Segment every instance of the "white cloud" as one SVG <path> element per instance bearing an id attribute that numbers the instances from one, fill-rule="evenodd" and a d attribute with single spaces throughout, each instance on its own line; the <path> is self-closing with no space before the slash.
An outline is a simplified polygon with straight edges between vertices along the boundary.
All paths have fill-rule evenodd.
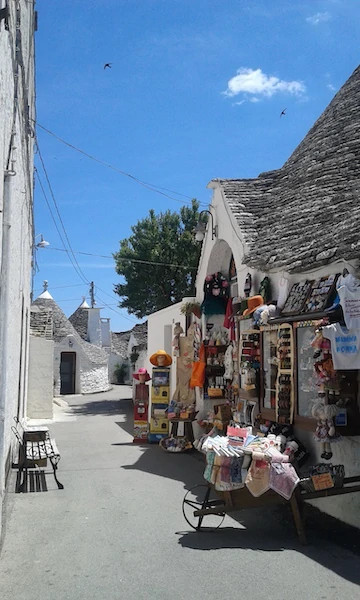
<path id="1" fill-rule="evenodd" d="M 315 14 L 306 18 L 306 21 L 313 25 L 317 25 L 320 23 L 329 21 L 331 18 L 331 14 L 328 12 L 319 12 Z"/>
<path id="2" fill-rule="evenodd" d="M 331 91 L 333 92 L 336 91 L 336 87 L 330 83 L 328 85 L 327 83 L 327 88 Z"/>
<path id="3" fill-rule="evenodd" d="M 233 97 L 243 93 L 246 99 L 236 104 L 240 104 L 247 100 L 254 102 L 259 102 L 262 97 L 270 98 L 275 94 L 283 93 L 300 96 L 305 92 L 306 88 L 302 82 L 298 81 L 285 81 L 273 76 L 266 75 L 261 69 L 252 69 L 243 67 L 238 70 L 236 75 L 228 81 L 228 87 L 224 94 L 229 97 Z"/>

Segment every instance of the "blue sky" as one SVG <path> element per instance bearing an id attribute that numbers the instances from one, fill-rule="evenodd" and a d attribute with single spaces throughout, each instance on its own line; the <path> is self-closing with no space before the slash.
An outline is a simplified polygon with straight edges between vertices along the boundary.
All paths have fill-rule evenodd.
<path id="1" fill-rule="evenodd" d="M 212 196 L 206 185 L 213 177 L 238 178 L 255 177 L 261 172 L 281 167 L 303 137 L 359 63 L 360 1 L 354 0 L 177 0 L 37 0 L 38 30 L 36 34 L 37 122 L 69 143 L 99 159 L 156 186 L 170 189 L 208 205 Z M 95 283 L 98 306 L 110 305 L 102 310 L 102 317 L 110 317 L 113 331 L 130 329 L 138 321 L 124 310 L 117 307 L 118 299 L 113 293 L 113 284 L 120 282 L 111 260 L 96 255 L 109 256 L 118 249 L 120 240 L 130 235 L 130 228 L 152 208 L 157 212 L 167 209 L 179 210 L 181 203 L 146 189 L 127 177 L 80 154 L 38 127 L 39 147 L 65 229 L 85 279 Z M 72 266 L 62 244 L 37 180 L 35 202 L 36 235 L 43 234 L 51 246 L 37 250 L 38 271 L 34 283 L 35 297 L 41 292 L 43 279 L 49 280 L 49 290 L 66 314 L 70 315 L 88 294 L 88 287 Z M 50 205 L 52 201 L 38 155 L 36 165 Z M 112 62 L 112 68 L 104 70 L 105 62 Z M 187 200 L 182 196 L 169 193 L 178 200 Z M 278 117 L 285 107 L 286 116 Z M 77 251 L 95 255 L 80 255 Z"/>

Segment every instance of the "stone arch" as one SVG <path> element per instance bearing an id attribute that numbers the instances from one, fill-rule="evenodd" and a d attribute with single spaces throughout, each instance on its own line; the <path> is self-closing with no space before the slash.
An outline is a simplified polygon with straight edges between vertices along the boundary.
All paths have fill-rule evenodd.
<path id="1" fill-rule="evenodd" d="M 221 239 L 217 240 L 212 250 L 208 261 L 207 270 L 207 275 L 212 274 L 216 272 L 221 272 L 224 276 L 228 277 L 231 258 L 233 253 L 228 243 L 225 240 Z"/>

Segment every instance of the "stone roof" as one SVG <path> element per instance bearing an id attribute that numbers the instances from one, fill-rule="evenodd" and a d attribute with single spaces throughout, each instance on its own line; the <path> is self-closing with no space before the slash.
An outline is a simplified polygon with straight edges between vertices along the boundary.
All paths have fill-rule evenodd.
<path id="1" fill-rule="evenodd" d="M 143 323 L 135 325 L 133 329 L 132 328 L 133 337 L 134 335 L 136 341 L 136 345 L 139 349 L 140 350 L 146 349 L 147 347 L 148 329 L 147 324 L 147 320 Z"/>
<path id="2" fill-rule="evenodd" d="M 84 308 L 81 306 L 76 309 L 76 310 L 69 318 L 70 323 L 72 324 L 75 329 L 79 334 L 83 340 L 87 341 L 88 327 L 89 308 Z"/>
<path id="3" fill-rule="evenodd" d="M 98 364 L 108 364 L 108 354 L 102 349 L 82 339 L 61 309 L 49 294 L 45 297 L 43 293 L 31 304 L 31 311 L 34 307 L 38 307 L 43 310 L 47 309 L 52 312 L 53 331 L 53 338 L 55 342 L 60 342 L 65 337 L 72 335 L 83 349 L 90 362 Z"/>
<path id="4" fill-rule="evenodd" d="M 48 308 L 43 308 L 39 306 L 32 306 L 30 310 L 30 335 L 38 337 L 42 337 L 52 341 L 53 338 L 53 329 L 52 314 L 52 310 Z"/>
<path id="5" fill-rule="evenodd" d="M 243 260 L 245 264 L 258 270 L 282 269 L 289 272 L 302 272 L 341 259 L 350 260 L 359 257 L 360 239 L 360 65 L 335 96 L 332 101 L 284 165 L 279 170 L 262 173 L 255 179 L 212 180 L 214 184 L 219 185 L 224 197 L 238 224 L 247 247 L 247 254 Z"/>
<path id="6" fill-rule="evenodd" d="M 111 337 L 112 351 L 120 356 L 124 359 L 128 358 L 128 345 L 132 334 L 135 338 L 136 342 L 136 347 L 140 350 L 147 350 L 147 322 L 135 325 L 133 329 L 123 332 L 111 332 Z"/>
<path id="7" fill-rule="evenodd" d="M 124 359 L 128 358 L 128 345 L 130 338 L 131 334 L 131 330 L 123 332 L 111 332 L 111 351 L 117 354 Z"/>

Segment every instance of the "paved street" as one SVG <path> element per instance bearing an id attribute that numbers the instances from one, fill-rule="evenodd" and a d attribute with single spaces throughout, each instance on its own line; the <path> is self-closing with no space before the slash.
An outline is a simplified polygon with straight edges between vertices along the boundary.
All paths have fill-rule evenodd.
<path id="1" fill-rule="evenodd" d="M 14 494 L 15 476 L 11 480 L 6 502 L 5 537 L 0 560 L 0 600 L 66 600 L 90 600 L 149 599 L 170 600 L 249 597 L 270 600 L 351 600 L 359 597 L 359 558 L 348 550 L 310 535 L 310 546 L 300 547 L 291 520 L 278 512 L 245 512 L 235 520 L 227 516 L 222 530 L 212 533 L 191 533 L 181 513 L 181 502 L 186 490 L 202 481 L 203 463 L 193 455 L 168 455 L 157 446 L 139 446 L 132 443 L 132 406 L 129 387 L 116 385 L 111 392 L 99 395 L 69 398 L 70 409 L 57 408 L 55 421 L 50 427 L 62 455 L 58 476 L 66 489 L 57 490 L 52 474 L 47 476 L 48 491 Z"/>

